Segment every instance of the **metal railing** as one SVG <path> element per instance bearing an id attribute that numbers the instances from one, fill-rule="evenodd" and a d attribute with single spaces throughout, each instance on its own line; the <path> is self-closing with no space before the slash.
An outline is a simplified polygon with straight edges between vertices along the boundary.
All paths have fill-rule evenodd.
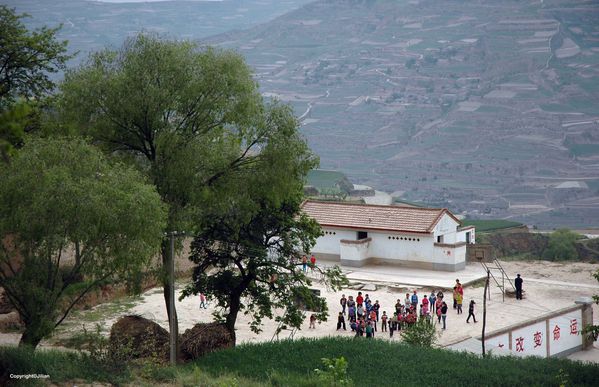
<path id="1" fill-rule="evenodd" d="M 484 269 L 488 272 L 502 292 L 503 301 L 505 300 L 506 286 L 506 280 L 508 285 L 512 288 L 515 293 L 516 290 L 514 284 L 505 271 L 498 260 L 494 258 L 491 264 L 485 263 L 482 259 L 480 262 Z M 490 290 L 489 292 L 489 300 L 490 298 Z"/>

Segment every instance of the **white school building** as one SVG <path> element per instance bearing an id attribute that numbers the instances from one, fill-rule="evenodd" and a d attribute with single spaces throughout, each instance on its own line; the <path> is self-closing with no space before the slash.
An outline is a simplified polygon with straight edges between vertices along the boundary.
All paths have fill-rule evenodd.
<path id="1" fill-rule="evenodd" d="M 401 265 L 420 268 L 449 271 L 457 271 L 465 268 L 466 258 L 466 244 L 475 243 L 475 227 L 461 227 L 461 223 L 448 209 L 441 209 L 380 205 L 373 205 L 307 200 L 302 205 L 303 211 L 318 222 L 322 228 L 324 235 L 318 238 L 311 252 L 320 259 L 338 261 L 343 265 L 358 267 L 370 263 L 380 263 Z"/>

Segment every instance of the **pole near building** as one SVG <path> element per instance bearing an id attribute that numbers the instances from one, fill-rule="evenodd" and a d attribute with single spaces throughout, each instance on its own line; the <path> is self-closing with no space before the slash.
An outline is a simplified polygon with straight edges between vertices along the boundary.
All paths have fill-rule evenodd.
<path id="1" fill-rule="evenodd" d="M 175 318 L 176 313 L 175 300 L 175 272 L 174 268 L 175 256 L 175 237 L 185 235 L 185 233 L 183 232 L 172 231 L 166 234 L 170 237 L 170 248 L 169 261 L 167 265 L 169 284 L 169 305 L 167 305 L 169 318 L 169 325 L 170 363 L 172 365 L 176 365 L 177 361 L 178 347 L 178 327 Z"/>
<path id="2" fill-rule="evenodd" d="M 482 335 L 482 354 L 483 358 L 484 358 L 486 354 L 485 349 L 485 339 L 486 317 L 486 296 L 487 290 L 489 286 L 490 272 L 488 268 L 487 271 L 487 277 L 485 283 L 484 293 L 483 298 L 483 314 Z M 490 294 L 490 289 L 489 292 Z"/>

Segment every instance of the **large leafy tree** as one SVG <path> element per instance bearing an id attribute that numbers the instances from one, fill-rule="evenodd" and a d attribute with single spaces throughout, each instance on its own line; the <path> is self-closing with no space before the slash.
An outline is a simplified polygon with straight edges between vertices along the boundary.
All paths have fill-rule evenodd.
<path id="1" fill-rule="evenodd" d="M 12 105 L 8 108 L 0 111 L 0 161 L 8 162 L 19 146 L 22 145 L 26 131 L 32 120 L 32 113 L 33 109 L 31 104 L 24 101 L 21 101 Z"/>
<path id="2" fill-rule="evenodd" d="M 219 204 L 204 209 L 199 230 L 192 243 L 191 260 L 197 264 L 194 270 L 192 282 L 185 289 L 182 297 L 201 292 L 216 300 L 218 307 L 216 317 L 224 322 L 235 339 L 235 324 L 240 311 L 252 316 L 251 328 L 259 333 L 263 318 L 273 318 L 280 323 L 279 328 L 299 328 L 304 319 L 302 308 L 319 311 L 318 319 L 326 319 L 327 311 L 325 300 L 316 296 L 310 290 L 311 281 L 301 269 L 301 254 L 309 252 L 321 232 L 319 225 L 300 210 L 303 199 L 303 186 L 307 172 L 316 165 L 317 161 L 298 132 L 297 121 L 288 107 L 275 104 L 269 110 L 264 139 L 259 148 L 256 161 L 239 169 L 220 180 L 217 185 L 227 186 L 228 190 L 223 196 L 224 189 L 216 189 L 220 194 Z M 336 290 L 346 282 L 338 267 L 323 269 L 316 267 L 325 283 Z"/>
<path id="3" fill-rule="evenodd" d="M 9 103 L 20 97 L 30 98 L 43 96 L 53 89 L 54 85 L 48 74 L 64 70 L 66 61 L 71 58 L 66 52 L 67 41 L 56 41 L 56 34 L 61 27 L 53 28 L 44 27 L 34 31 L 30 31 L 23 25 L 22 19 L 28 15 L 17 15 L 13 9 L 0 4 L 0 56 L 0 107 L 4 107 Z"/>
<path id="4" fill-rule="evenodd" d="M 12 9 L 0 4 L 0 158 L 7 161 L 14 152 L 15 148 L 22 145 L 24 134 L 35 126 L 32 116 L 38 106 L 40 98 L 45 96 L 54 89 L 54 84 L 50 77 L 50 73 L 55 73 L 65 68 L 65 63 L 72 57 L 66 54 L 67 41 L 60 41 L 56 40 L 56 34 L 60 27 L 54 28 L 45 27 L 32 31 L 28 31 L 21 21 L 28 15 L 19 15 Z"/>
<path id="5" fill-rule="evenodd" d="M 68 138 L 30 140 L 0 173 L 0 284 L 24 321 L 25 329 L 19 344 L 35 346 L 65 319 L 71 309 L 89 292 L 108 281 L 124 281 L 135 276 L 158 251 L 166 217 L 166 211 L 154 187 L 146 183 L 138 172 L 121 164 L 110 164 L 99 150 L 79 139 Z"/>
<path id="6" fill-rule="evenodd" d="M 579 257 L 576 247 L 576 241 L 584 238 L 583 236 L 567 229 L 558 229 L 549 235 L 549 239 L 547 247 L 543 252 L 543 258 L 550 260 L 573 260 Z"/>
<path id="7" fill-rule="evenodd" d="M 239 168 L 250 165 L 258 158 L 257 148 L 262 144 L 268 129 L 267 112 L 250 71 L 240 55 L 233 52 L 209 48 L 201 48 L 190 42 L 164 40 L 152 35 L 141 34 L 126 41 L 119 51 L 106 50 L 92 55 L 83 66 L 66 74 L 59 99 L 61 115 L 66 124 L 79 128 L 109 152 L 133 163 L 151 179 L 168 208 L 168 223 L 165 230 L 192 230 L 195 223 L 189 216 L 192 204 L 206 201 L 218 181 Z M 164 288 L 167 311 L 174 310 L 174 306 L 169 308 L 169 294 L 173 286 L 165 275 Z M 163 263 L 169 264 L 168 241 L 164 241 L 162 251 Z"/>

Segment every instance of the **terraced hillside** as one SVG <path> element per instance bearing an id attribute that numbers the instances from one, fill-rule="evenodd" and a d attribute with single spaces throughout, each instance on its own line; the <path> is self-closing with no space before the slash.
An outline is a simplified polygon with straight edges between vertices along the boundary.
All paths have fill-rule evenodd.
<path id="1" fill-rule="evenodd" d="M 240 50 L 254 67 L 264 94 L 292 103 L 303 122 L 303 131 L 321 159 L 322 168 L 343 170 L 353 181 L 389 191 L 402 190 L 406 200 L 422 200 L 433 205 L 442 205 L 480 217 L 505 217 L 544 227 L 565 226 L 596 226 L 599 213 L 599 2 L 576 0 L 525 1 L 456 1 L 318 0 L 271 22 L 246 31 L 217 36 L 207 42 Z"/>
<path id="2" fill-rule="evenodd" d="M 25 12 L 32 16 L 24 21 L 31 27 L 64 25 L 58 36 L 62 39 L 69 39 L 69 51 L 81 53 L 71 63 L 76 64 L 85 59 L 88 53 L 99 50 L 107 46 L 118 47 L 122 44 L 125 38 L 141 31 L 152 32 L 173 38 L 198 39 L 232 30 L 247 28 L 272 19 L 311 1 L 308 0 L 175 0 L 3 0 L 1 4 L 16 8 L 19 13 Z"/>

